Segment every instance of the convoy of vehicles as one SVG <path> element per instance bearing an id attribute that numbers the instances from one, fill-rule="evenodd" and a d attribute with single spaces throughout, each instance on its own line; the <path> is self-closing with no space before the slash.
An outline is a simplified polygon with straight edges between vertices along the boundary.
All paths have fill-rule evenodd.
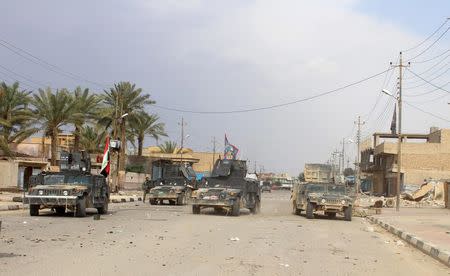
<path id="1" fill-rule="evenodd" d="M 93 175 L 90 173 L 91 167 L 89 154 L 85 152 L 70 153 L 61 151 L 60 172 L 42 172 L 35 176 L 30 176 L 30 187 L 27 195 L 25 195 L 24 202 L 29 204 L 29 211 L 31 216 L 38 216 L 40 209 L 49 208 L 53 210 L 59 215 L 63 215 L 67 210 L 74 211 L 75 216 L 80 217 L 86 216 L 86 208 L 96 208 L 101 215 L 107 213 L 110 193 L 109 188 L 103 175 Z"/>
<path id="2" fill-rule="evenodd" d="M 240 160 L 217 160 L 213 169 L 211 177 L 202 180 L 197 191 L 193 191 L 191 200 L 192 204 L 192 210 L 194 214 L 199 214 L 201 209 L 212 207 L 217 211 L 223 209 L 228 211 L 234 216 L 239 216 L 241 207 L 249 209 L 251 213 L 259 213 L 261 204 L 261 192 L 258 181 L 253 177 L 247 176 L 247 168 L 246 161 Z"/>
<path id="3" fill-rule="evenodd" d="M 293 212 L 298 215 L 304 210 L 308 219 L 314 218 L 314 213 L 318 212 L 322 212 L 330 218 L 335 218 L 338 213 L 343 214 L 346 221 L 351 221 L 352 215 L 353 199 L 348 195 L 347 186 L 331 183 L 307 183 L 303 184 L 295 185 L 292 195 L 292 200 Z"/>

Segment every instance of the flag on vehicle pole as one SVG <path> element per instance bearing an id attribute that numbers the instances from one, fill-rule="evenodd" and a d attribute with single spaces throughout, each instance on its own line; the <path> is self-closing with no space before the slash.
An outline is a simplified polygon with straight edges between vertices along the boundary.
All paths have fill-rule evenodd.
<path id="1" fill-rule="evenodd" d="M 239 151 L 239 149 L 235 146 L 229 143 L 229 142 L 225 133 L 224 151 L 224 159 L 235 160 Z"/>
<path id="2" fill-rule="evenodd" d="M 110 162 L 109 149 L 110 139 L 108 135 L 106 138 L 104 151 L 102 163 L 101 170 L 101 174 L 105 176 L 106 177 L 109 175 L 110 171 Z"/>

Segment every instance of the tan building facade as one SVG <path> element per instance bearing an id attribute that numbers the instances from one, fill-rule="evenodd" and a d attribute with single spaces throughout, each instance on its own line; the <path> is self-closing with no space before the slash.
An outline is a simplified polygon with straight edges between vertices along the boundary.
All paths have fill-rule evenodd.
<path id="1" fill-rule="evenodd" d="M 438 129 L 432 128 L 429 134 L 403 134 L 402 153 L 402 168 L 401 166 L 402 180 L 401 185 L 412 185 L 419 186 L 423 183 L 425 179 L 433 179 L 437 180 L 450 178 L 450 129 Z M 361 170 L 372 178 L 373 186 L 373 192 L 377 194 L 395 195 L 397 184 L 397 152 L 398 148 L 397 141 L 397 135 L 385 133 L 375 133 L 373 136 L 373 147 L 364 149 L 361 153 Z"/>

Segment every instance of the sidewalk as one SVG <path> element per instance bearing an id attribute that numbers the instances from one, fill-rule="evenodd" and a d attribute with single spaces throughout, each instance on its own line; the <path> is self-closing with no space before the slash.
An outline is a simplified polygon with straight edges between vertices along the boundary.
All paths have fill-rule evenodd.
<path id="1" fill-rule="evenodd" d="M 402 207 L 398 213 L 394 208 L 383 208 L 381 214 L 368 217 L 372 222 L 378 224 L 393 234 L 395 234 L 425 253 L 437 259 L 450 267 L 450 209 L 429 207 L 417 208 Z"/>

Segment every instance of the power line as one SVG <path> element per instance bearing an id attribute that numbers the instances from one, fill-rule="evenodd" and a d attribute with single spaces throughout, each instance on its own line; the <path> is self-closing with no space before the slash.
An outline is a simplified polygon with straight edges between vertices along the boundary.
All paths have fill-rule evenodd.
<path id="1" fill-rule="evenodd" d="M 445 57 L 446 58 L 441 59 L 441 60 L 420 73 L 417 74 L 422 75 L 423 75 L 431 71 L 433 72 L 429 75 L 426 77 L 431 77 L 435 75 L 437 73 L 441 71 L 441 70 L 446 68 L 450 63 L 450 62 L 448 62 L 442 66 L 440 67 L 436 70 L 432 71 L 432 69 L 433 69 L 439 65 L 443 62 L 449 57 L 450 57 L 450 54 Z M 418 81 L 413 81 L 416 82 Z M 413 83 L 412 81 L 411 83 Z"/>
<path id="2" fill-rule="evenodd" d="M 40 86 L 48 87 L 50 85 L 46 84 L 39 82 L 33 80 L 29 78 L 28 77 L 21 74 L 15 72 L 1 65 L 0 64 L 0 68 L 2 68 L 7 71 L 11 73 L 28 81 L 29 82 L 37 85 Z"/>
<path id="3" fill-rule="evenodd" d="M 80 76 L 67 71 L 58 66 L 52 64 L 46 61 L 15 45 L 0 38 L 0 46 L 5 48 L 19 56 L 27 60 L 48 70 L 74 80 L 81 81 L 79 80 L 89 83 L 93 84 L 102 88 L 106 88 L 105 85 L 99 83 L 94 81 L 89 80 Z"/>
<path id="4" fill-rule="evenodd" d="M 438 90 L 440 90 L 440 88 L 435 88 L 431 90 L 426 92 L 413 94 L 408 95 L 404 95 L 404 96 L 409 97 L 414 97 L 423 96 L 429 94 L 431 94 Z M 448 85 L 449 83 L 450 85 L 450 81 L 446 83 L 440 86 L 440 87 L 444 87 Z"/>
<path id="5" fill-rule="evenodd" d="M 408 102 L 405 101 L 403 102 L 409 106 L 413 107 L 415 109 L 427 114 L 431 116 L 447 122 L 450 122 L 450 120 L 446 119 L 443 117 L 439 115 L 434 114 L 428 111 L 422 109 L 416 106 L 411 104 Z"/>
<path id="6" fill-rule="evenodd" d="M 450 28 L 449 26 L 436 40 L 421 52 L 412 58 L 409 59 L 408 62 L 415 59 L 416 58 L 420 56 L 426 52 L 432 47 L 447 33 Z"/>
<path id="7" fill-rule="evenodd" d="M 308 101 L 317 98 L 338 92 L 345 89 L 359 84 L 369 80 L 377 77 L 393 69 L 390 68 L 383 71 L 362 79 L 343 86 L 339 87 L 335 89 L 324 92 L 311 96 L 300 99 L 293 101 L 288 102 L 274 105 L 260 107 L 256 108 L 246 109 L 240 109 L 228 111 L 201 111 L 181 109 L 168 107 L 157 105 L 153 105 L 151 106 L 165 110 L 179 112 L 183 113 L 204 114 L 224 114 L 243 113 L 273 109 L 295 104 Z"/>
<path id="8" fill-rule="evenodd" d="M 450 93 L 450 91 L 447 90 L 442 87 L 438 86 L 427 80 L 422 77 L 411 70 L 407 68 L 406 69 L 414 75 L 430 85 L 431 85 L 436 88 L 446 92 L 449 93 Z"/>
<path id="9" fill-rule="evenodd" d="M 449 19 L 448 17 L 435 31 L 424 40 L 416 45 L 408 49 L 401 51 L 403 52 L 407 52 L 417 48 L 424 44 L 427 41 L 431 38 L 444 26 L 445 26 Z"/>
<path id="10" fill-rule="evenodd" d="M 426 60 L 418 61 L 411 62 L 416 64 L 419 63 L 425 63 L 433 60 L 440 57 L 441 56 L 449 52 L 450 52 L 450 49 L 449 49 L 445 51 L 440 54 L 437 55 L 433 57 Z"/>

